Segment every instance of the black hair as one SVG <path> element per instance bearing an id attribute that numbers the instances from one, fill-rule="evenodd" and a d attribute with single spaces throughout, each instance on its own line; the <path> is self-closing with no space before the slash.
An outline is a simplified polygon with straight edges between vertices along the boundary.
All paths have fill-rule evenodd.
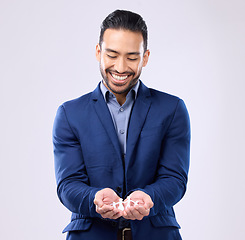
<path id="1" fill-rule="evenodd" d="M 135 32 L 139 32 L 141 33 L 143 37 L 144 47 L 144 51 L 148 50 L 147 49 L 148 37 L 147 27 L 145 22 L 142 17 L 138 14 L 130 11 L 122 10 L 115 10 L 115 11 L 109 14 L 104 20 L 101 25 L 100 32 L 99 43 L 101 47 L 101 45 L 103 41 L 103 36 L 106 29 L 120 29 L 129 30 Z"/>

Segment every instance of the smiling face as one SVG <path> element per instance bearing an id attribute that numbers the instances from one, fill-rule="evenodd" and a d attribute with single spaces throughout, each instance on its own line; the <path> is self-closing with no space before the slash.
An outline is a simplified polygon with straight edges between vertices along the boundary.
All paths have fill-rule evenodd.
<path id="1" fill-rule="evenodd" d="M 136 84 L 141 73 L 142 67 L 146 66 L 149 56 L 149 50 L 144 52 L 143 39 L 141 32 L 133 32 L 128 30 L 116 29 L 107 29 L 104 33 L 102 42 L 101 46 L 97 43 L 96 50 L 96 57 L 100 64 L 100 69 L 103 79 L 105 85 L 108 89 L 114 93 L 116 97 L 125 97 L 130 89 Z"/>

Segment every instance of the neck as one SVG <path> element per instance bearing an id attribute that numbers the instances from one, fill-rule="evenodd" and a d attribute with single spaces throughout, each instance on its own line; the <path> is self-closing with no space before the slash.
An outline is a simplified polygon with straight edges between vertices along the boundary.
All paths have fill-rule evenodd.
<path id="1" fill-rule="evenodd" d="M 125 102 L 126 101 L 126 97 L 129 91 L 127 91 L 124 93 L 119 93 L 121 94 L 113 92 L 107 85 L 103 79 L 103 83 L 106 88 L 112 93 L 113 93 L 116 98 L 118 103 L 122 106 Z"/>
<path id="2" fill-rule="evenodd" d="M 116 96 L 114 97 L 116 97 L 117 101 L 121 106 L 125 103 L 127 94 L 128 92 L 121 94 L 112 93 Z"/>

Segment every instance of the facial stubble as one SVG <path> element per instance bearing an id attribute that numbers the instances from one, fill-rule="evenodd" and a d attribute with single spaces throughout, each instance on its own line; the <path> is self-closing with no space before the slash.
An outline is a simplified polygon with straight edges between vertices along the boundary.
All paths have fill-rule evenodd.
<path id="1" fill-rule="evenodd" d="M 140 70 L 139 74 L 135 77 L 134 78 L 135 74 L 134 72 L 126 72 L 133 76 L 133 78 L 130 82 L 127 88 L 120 90 L 122 91 L 117 91 L 114 89 L 113 88 L 109 82 L 108 78 L 107 77 L 104 73 L 102 69 L 101 64 L 100 65 L 100 69 L 101 75 L 103 79 L 110 91 L 116 94 L 124 94 L 130 91 L 131 88 L 137 83 L 141 73 L 141 71 Z M 109 67 L 108 69 L 105 70 L 105 73 L 110 74 L 111 71 Z M 124 85 L 117 84 L 114 84 L 114 85 L 119 87 Z"/>

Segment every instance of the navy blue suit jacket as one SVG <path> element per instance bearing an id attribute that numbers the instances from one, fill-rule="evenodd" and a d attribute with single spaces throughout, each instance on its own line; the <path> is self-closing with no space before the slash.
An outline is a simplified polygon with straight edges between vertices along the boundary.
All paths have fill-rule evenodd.
<path id="1" fill-rule="evenodd" d="M 120 188 L 124 190 L 117 194 L 122 197 L 122 192 L 128 194 L 135 190 L 141 190 L 149 194 L 154 203 L 149 216 L 140 221 L 136 220 L 131 222 L 132 233 L 135 240 L 144 239 L 148 236 L 153 240 L 161 239 L 162 230 L 167 226 L 179 227 L 175 217 L 173 207 L 183 196 L 186 190 L 187 176 L 189 166 L 190 132 L 189 118 L 187 110 L 183 101 L 174 96 L 148 88 L 141 82 L 136 100 L 133 107 L 128 129 L 127 144 L 127 152 L 124 160 L 120 150 L 120 146 L 110 113 L 100 90 L 99 86 L 92 92 L 77 99 L 66 102 L 59 107 L 54 123 L 53 136 L 57 190 L 59 199 L 72 213 L 72 221 L 64 231 L 84 231 L 88 239 L 96 239 L 96 232 L 100 231 L 95 223 L 101 216 L 97 213 L 93 202 L 95 194 L 98 190 L 108 187 L 116 191 Z M 115 239 L 116 231 L 111 231 L 104 229 L 100 235 L 102 239 L 110 240 Z"/>

